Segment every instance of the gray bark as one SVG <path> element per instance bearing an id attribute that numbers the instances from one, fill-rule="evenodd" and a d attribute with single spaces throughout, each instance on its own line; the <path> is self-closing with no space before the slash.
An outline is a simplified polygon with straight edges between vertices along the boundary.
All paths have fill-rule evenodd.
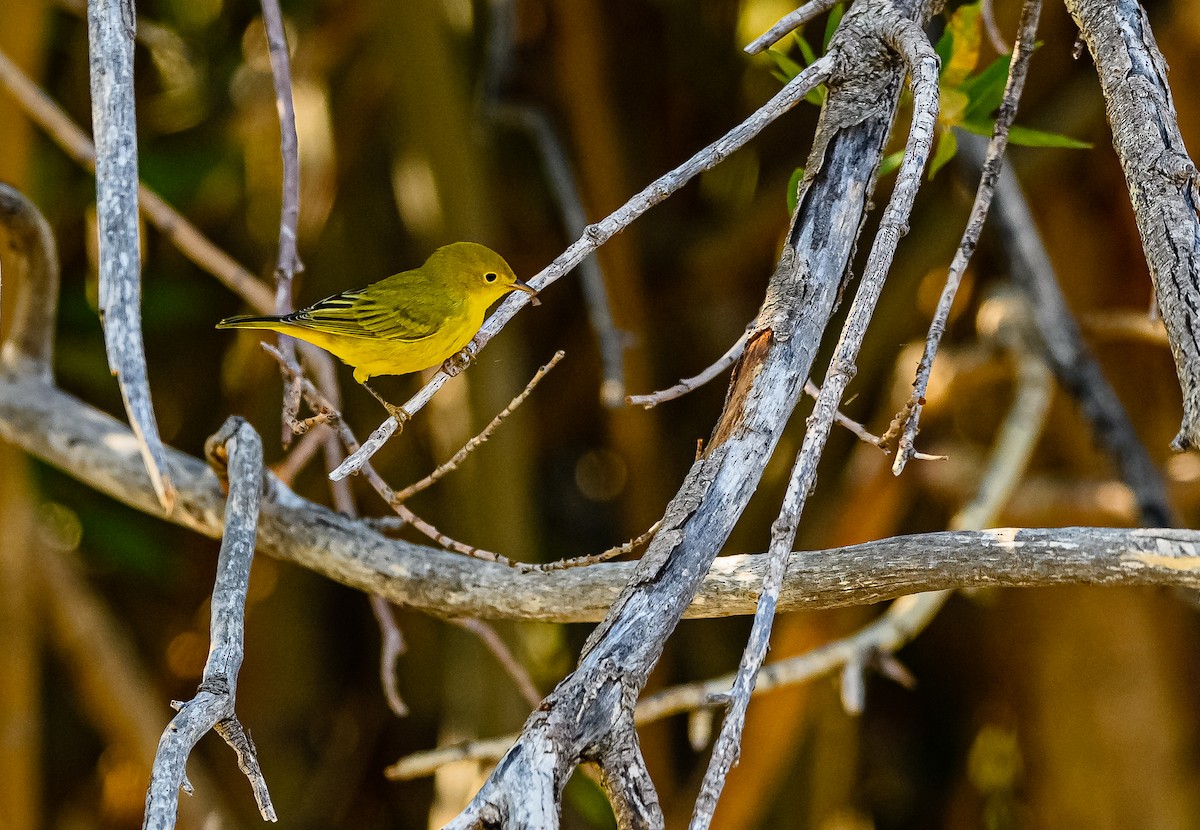
<path id="1" fill-rule="evenodd" d="M 1183 420 L 1172 446 L 1180 451 L 1200 444 L 1200 218 L 1196 215 L 1200 194 L 1197 171 L 1182 140 L 1167 77 L 1167 66 L 1158 49 L 1144 10 L 1136 0 L 1066 0 L 1066 4 L 1093 56 L 1104 95 L 1115 148 L 1123 168 L 1161 314 L 1167 330 L 1183 395 Z"/>

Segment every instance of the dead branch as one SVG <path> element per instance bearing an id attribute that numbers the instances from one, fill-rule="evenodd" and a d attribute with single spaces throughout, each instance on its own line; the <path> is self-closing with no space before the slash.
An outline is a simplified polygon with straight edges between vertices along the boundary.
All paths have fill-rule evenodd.
<path id="1" fill-rule="evenodd" d="M 773 525 L 768 561 L 753 623 L 730 697 L 730 702 L 689 822 L 691 830 L 708 830 L 728 773 L 740 755 L 742 728 L 757 674 L 765 657 L 788 558 L 791 553 L 801 513 L 816 480 L 816 470 L 844 392 L 855 373 L 855 362 L 896 252 L 900 237 L 907 232 L 911 212 L 933 141 L 938 111 L 938 58 L 920 26 L 895 11 L 879 10 L 872 33 L 896 53 L 909 76 L 913 100 L 913 117 L 900 169 L 860 282 L 807 427 L 802 447 L 793 468 L 779 514 Z"/>
<path id="2" fill-rule="evenodd" d="M 198 693 L 191 701 L 176 706 L 178 711 L 160 740 L 151 775 L 143 828 L 174 828 L 180 787 L 187 787 L 184 765 L 193 747 L 210 728 L 216 731 L 236 752 L 241 770 L 248 776 L 262 817 L 270 822 L 277 820 L 254 747 L 235 715 L 237 678 L 244 655 L 244 625 L 245 603 L 263 488 L 262 445 L 254 430 L 239 418 L 231 417 L 207 443 L 206 452 L 219 478 L 228 483 L 224 528 L 211 606 L 210 649 Z"/>
<path id="3" fill-rule="evenodd" d="M 109 367 L 116 374 L 127 413 L 152 482 L 162 506 L 170 513 L 176 497 L 151 402 L 141 327 L 140 245 L 138 231 L 138 163 L 133 78 L 134 19 L 132 3 L 121 0 L 92 0 L 88 5 L 88 29 L 93 127 L 96 143 L 97 212 L 99 221 L 99 303 Z"/>
<path id="4" fill-rule="evenodd" d="M 914 391 L 897 421 L 903 424 L 893 465 L 893 473 L 899 475 L 915 452 L 914 444 L 932 368 L 959 285 L 977 245 L 988 214 L 1007 145 L 1009 129 L 1013 122 L 1035 45 L 1036 32 L 1041 10 L 1041 0 L 1025 0 L 1018 29 L 1017 41 L 1010 64 L 1003 97 L 989 144 L 968 222 L 948 272 L 929 331 L 914 383 Z"/>
<path id="5" fill-rule="evenodd" d="M 1195 310 L 1200 304 L 1200 175 L 1184 144 L 1167 80 L 1167 65 L 1158 48 L 1145 11 L 1136 0 L 1066 0 L 1067 9 L 1075 21 L 1095 63 L 1105 101 L 1114 145 L 1123 169 L 1159 307 L 1170 341 L 1184 400 L 1182 425 L 1171 446 L 1180 451 L 1200 444 L 1200 336 L 1195 325 Z"/>

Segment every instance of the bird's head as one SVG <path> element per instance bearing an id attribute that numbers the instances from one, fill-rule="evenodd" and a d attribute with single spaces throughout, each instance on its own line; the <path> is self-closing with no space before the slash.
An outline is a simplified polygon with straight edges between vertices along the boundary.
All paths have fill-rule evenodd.
<path id="1" fill-rule="evenodd" d="M 457 242 L 439 248 L 432 254 L 424 267 L 445 275 L 460 285 L 471 296 L 486 300 L 488 305 L 514 290 L 525 292 L 536 298 L 536 291 L 517 277 L 506 261 L 498 254 L 485 246 L 470 242 Z"/>

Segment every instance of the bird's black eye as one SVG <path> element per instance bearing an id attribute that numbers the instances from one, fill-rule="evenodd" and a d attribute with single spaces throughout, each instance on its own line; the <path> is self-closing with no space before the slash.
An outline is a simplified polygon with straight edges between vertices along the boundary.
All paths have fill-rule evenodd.
<path id="1" fill-rule="evenodd" d="M 497 280 L 498 276 L 495 272 L 489 272 L 484 275 L 485 282 L 492 283 Z"/>

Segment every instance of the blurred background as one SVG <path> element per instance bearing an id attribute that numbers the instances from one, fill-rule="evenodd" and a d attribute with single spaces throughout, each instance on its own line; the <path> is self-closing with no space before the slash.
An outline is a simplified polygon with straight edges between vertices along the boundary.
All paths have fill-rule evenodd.
<path id="1" fill-rule="evenodd" d="M 740 49 L 794 5 L 784 0 L 366 0 L 286 2 L 302 166 L 299 304 L 417 265 L 437 245 L 464 238 L 501 250 L 521 276 L 533 276 L 573 240 L 528 118 L 546 126 L 563 149 L 586 215 L 593 221 L 740 121 L 780 87 L 771 61 Z M 1200 745 L 1194 691 L 1200 678 L 1200 618 L 1170 591 L 1067 588 L 958 595 L 900 657 L 918 681 L 912 691 L 872 676 L 862 717 L 844 713 L 835 678 L 770 693 L 751 705 L 744 750 L 717 814 L 718 828 L 1200 827 Z M 207 651 L 208 607 L 217 543 L 126 508 L 8 447 L 0 447 L 0 810 L 5 829 L 139 827 L 152 748 L 171 713 L 167 702 L 193 696 Z M 375 459 L 394 487 L 420 478 L 487 422 L 558 348 L 568 357 L 464 467 L 410 502 L 415 511 L 457 540 L 532 562 L 596 552 L 644 532 L 661 513 L 721 410 L 725 379 L 651 411 L 602 405 L 603 365 L 578 278 L 566 277 L 523 313 Z M 399 664 L 399 689 L 413 711 L 403 720 L 389 712 L 378 682 L 379 633 L 364 595 L 263 556 L 254 562 L 239 702 L 285 828 L 439 827 L 473 793 L 487 771 L 468 761 L 416 782 L 385 781 L 382 768 L 414 750 L 517 730 L 529 711 L 510 678 L 474 635 L 422 614 L 398 612 L 409 650 Z M 1168 452 L 1181 415 L 1180 394 L 1162 328 L 1148 321 L 1150 285 L 1090 59 L 1071 60 L 1075 29 L 1060 3 L 1048 2 L 1018 123 L 1094 142 L 1094 150 L 1014 149 L 1011 154 L 1073 311 L 1164 476 L 1181 523 L 1194 527 L 1200 507 L 1200 458 Z M 625 335 L 623 374 L 628 392 L 647 392 L 696 373 L 728 348 L 756 313 L 788 219 L 786 183 L 806 157 L 817 110 L 806 103 L 606 245 L 598 256 L 616 324 Z M 240 262 L 268 279 L 276 254 L 280 192 L 278 129 L 262 22 L 251 0 L 149 0 L 138 4 L 137 84 L 142 178 Z M 1013 391 L 1014 361 L 988 334 L 986 304 L 1007 282 L 1007 259 L 987 232 L 960 295 L 929 398 L 919 445 L 950 460 L 915 464 L 897 480 L 880 450 L 835 431 L 799 535 L 808 549 L 940 528 L 971 497 Z M 264 437 L 268 463 L 279 464 L 280 379 L 253 336 L 214 331 L 218 319 L 249 309 L 151 229 L 144 234 L 144 325 L 151 383 L 164 440 L 194 455 L 231 412 L 247 416 Z M 55 370 L 63 388 L 123 419 L 118 389 L 107 370 L 95 304 L 94 181 L 0 93 L 0 177 L 30 194 L 54 226 L 64 267 Z M 879 434 L 906 397 L 929 319 L 970 204 L 971 186 L 952 162 L 923 189 L 844 409 Z M 1136 525 L 1135 503 L 1067 394 L 1056 392 L 1028 474 L 999 518 L 1005 526 Z M 0 46 L 82 125 L 90 125 L 86 28 L 79 0 L 8 0 Z M 259 819 L 231 752 L 210 734 L 193 754 L 181 828 L 253 826 Z M 1184 136 L 1200 147 L 1200 7 L 1186 2 L 1147 3 L 1168 63 Z M 747 620 L 683 622 L 671 641 L 649 689 L 720 675 L 737 666 Z M 672 828 L 685 825 L 708 755 L 691 749 L 683 717 L 644 727 L 641 741 Z M 495 624 L 544 695 L 571 667 L 590 626 Z M 790 427 L 727 551 L 762 551 L 804 426 L 801 414 Z M 782 615 L 771 658 L 798 654 L 864 625 L 879 608 Z M 603 793 L 579 774 L 566 787 L 565 828 L 612 827 Z M 385 414 L 341 367 L 347 422 L 363 437 Z M 319 455 L 293 481 L 305 497 L 329 503 Z M 417 389 L 418 378 L 389 378 L 378 385 L 395 402 Z M 995 0 L 1000 31 L 1013 37 L 1019 2 Z M 361 513 L 384 516 L 387 505 L 355 481 Z M 824 20 L 807 31 L 818 47 Z"/>

